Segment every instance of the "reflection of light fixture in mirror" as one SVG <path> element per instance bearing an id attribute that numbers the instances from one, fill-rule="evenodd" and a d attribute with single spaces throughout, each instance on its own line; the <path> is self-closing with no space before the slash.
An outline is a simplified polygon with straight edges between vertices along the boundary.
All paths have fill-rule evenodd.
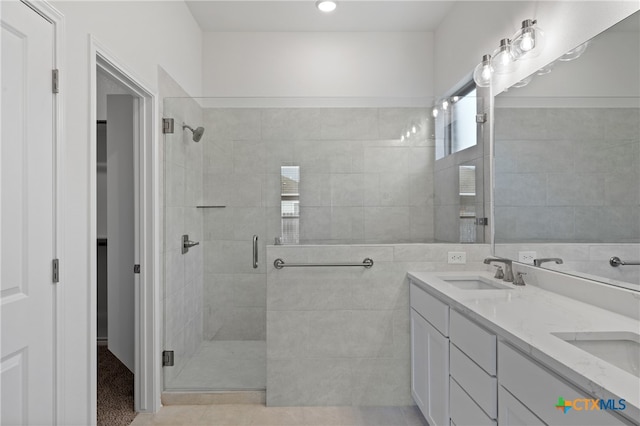
<path id="1" fill-rule="evenodd" d="M 515 70 L 516 66 L 515 58 L 512 53 L 511 44 L 511 40 L 506 38 L 501 40 L 500 41 L 500 45 L 493 53 L 492 63 L 494 71 L 499 74 L 504 74 L 509 73 Z"/>
<path id="2" fill-rule="evenodd" d="M 537 71 L 536 74 L 541 76 L 544 75 L 548 74 L 554 69 L 555 63 L 556 62 L 552 62 Z"/>
<path id="3" fill-rule="evenodd" d="M 437 117 L 439 113 L 438 108 L 436 107 L 434 107 L 432 111 L 432 115 L 434 118 L 438 118 Z"/>
<path id="4" fill-rule="evenodd" d="M 448 109 L 449 103 L 447 100 L 444 100 L 442 103 L 442 109 L 446 111 Z"/>
<path id="5" fill-rule="evenodd" d="M 477 86 L 482 87 L 489 87 L 491 83 L 491 79 L 493 72 L 493 68 L 491 64 L 491 55 L 483 55 L 482 62 L 478 64 L 474 70 L 473 77 L 475 82 Z"/>
<path id="6" fill-rule="evenodd" d="M 570 61 L 574 60 L 578 58 L 584 53 L 587 48 L 589 43 L 587 42 L 569 51 L 559 58 L 560 61 Z"/>
<path id="7" fill-rule="evenodd" d="M 531 76 L 529 76 L 524 79 L 512 85 L 513 88 L 520 88 L 524 87 L 529 84 L 532 81 L 533 77 Z"/>
<path id="8" fill-rule="evenodd" d="M 316 7 L 321 11 L 327 13 L 331 12 L 335 10 L 338 4 L 334 1 L 328 0 L 318 0 L 316 3 Z"/>
<path id="9" fill-rule="evenodd" d="M 416 125 L 414 124 L 413 123 L 411 130 L 412 133 L 415 134 L 417 133 L 417 129 L 418 130 Z"/>
<path id="10" fill-rule="evenodd" d="M 522 22 L 522 28 L 514 34 L 512 44 L 512 52 L 515 59 L 531 58 L 539 55 L 544 45 L 544 33 L 540 28 L 536 26 L 537 21 L 528 19 Z"/>

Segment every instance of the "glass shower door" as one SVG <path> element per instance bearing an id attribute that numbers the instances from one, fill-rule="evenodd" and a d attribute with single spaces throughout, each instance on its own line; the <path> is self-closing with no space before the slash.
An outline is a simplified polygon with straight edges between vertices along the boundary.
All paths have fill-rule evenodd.
<path id="1" fill-rule="evenodd" d="M 254 119 L 259 127 L 260 114 L 251 114 L 242 109 L 203 108 L 198 100 L 187 98 L 166 98 L 163 116 L 174 120 L 174 133 L 166 133 L 164 142 L 165 236 L 165 350 L 173 350 L 174 366 L 164 368 L 166 390 L 264 390 L 266 386 L 266 269 L 264 264 L 267 229 L 265 196 L 267 176 L 263 145 L 258 133 L 254 135 L 238 123 Z M 185 252 L 182 247 L 184 237 L 194 245 Z"/>

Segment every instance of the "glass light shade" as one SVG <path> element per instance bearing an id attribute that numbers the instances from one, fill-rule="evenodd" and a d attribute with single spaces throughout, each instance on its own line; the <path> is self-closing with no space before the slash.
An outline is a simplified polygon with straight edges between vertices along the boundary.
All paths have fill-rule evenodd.
<path id="1" fill-rule="evenodd" d="M 571 61 L 579 58 L 586 50 L 588 46 L 588 42 L 587 42 L 569 51 L 559 58 L 560 61 Z"/>
<path id="2" fill-rule="evenodd" d="M 511 47 L 513 56 L 516 60 L 535 57 L 540 54 L 544 47 L 544 33 L 540 28 L 536 26 L 537 21 L 533 20 L 526 20 L 522 22 L 522 28 L 513 35 Z"/>
<path id="3" fill-rule="evenodd" d="M 512 85 L 513 88 L 520 88 L 524 87 L 529 84 L 532 81 L 533 77 L 531 76 L 529 76 L 524 79 Z"/>
<path id="4" fill-rule="evenodd" d="M 491 85 L 491 81 L 493 73 L 493 69 L 491 61 L 491 55 L 484 55 L 482 62 L 478 64 L 474 70 L 473 77 L 475 82 L 477 86 L 482 87 L 488 87 Z"/>
<path id="5" fill-rule="evenodd" d="M 553 70 L 555 66 L 555 62 L 552 62 L 537 71 L 536 74 L 541 76 L 544 75 L 549 74 Z"/>
<path id="6" fill-rule="evenodd" d="M 511 45 L 511 41 L 508 39 L 502 39 L 500 42 L 500 46 L 493 52 L 492 63 L 493 68 L 496 73 L 500 74 L 504 74 L 512 72 L 516 69 L 516 64 L 515 59 L 512 53 Z"/>
<path id="7" fill-rule="evenodd" d="M 335 10 L 337 6 L 337 2 L 330 0 L 318 0 L 316 3 L 316 7 L 321 11 L 327 13 L 331 12 Z"/>

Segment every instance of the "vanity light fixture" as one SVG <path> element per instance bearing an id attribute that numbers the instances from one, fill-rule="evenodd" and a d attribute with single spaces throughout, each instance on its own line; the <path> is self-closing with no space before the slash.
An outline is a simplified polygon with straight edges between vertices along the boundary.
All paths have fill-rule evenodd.
<path id="1" fill-rule="evenodd" d="M 316 2 L 316 7 L 321 11 L 325 13 L 328 13 L 333 11 L 336 9 L 337 5 L 336 1 L 330 0 L 319 0 L 317 1 Z"/>
<path id="2" fill-rule="evenodd" d="M 493 72 L 493 68 L 491 59 L 491 55 L 483 55 L 482 62 L 478 64 L 474 70 L 473 77 L 475 82 L 477 86 L 482 87 L 489 87 L 491 83 L 491 80 Z"/>
<path id="3" fill-rule="evenodd" d="M 498 48 L 493 52 L 492 59 L 492 63 L 494 71 L 499 74 L 504 74 L 509 73 L 514 71 L 516 67 L 516 63 L 512 52 L 511 43 L 511 39 L 505 38 L 500 40 L 500 44 Z"/>
<path id="4" fill-rule="evenodd" d="M 542 49 L 544 42 L 544 33 L 537 25 L 537 20 L 528 19 L 523 21 L 521 29 L 516 32 L 513 37 L 512 48 L 513 55 L 516 60 L 538 56 Z"/>

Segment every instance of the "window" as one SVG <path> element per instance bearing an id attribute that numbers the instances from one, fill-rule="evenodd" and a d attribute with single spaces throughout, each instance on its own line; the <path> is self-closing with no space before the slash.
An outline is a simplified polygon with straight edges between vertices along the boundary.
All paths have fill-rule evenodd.
<path id="1" fill-rule="evenodd" d="M 433 110 L 435 118 L 436 140 L 436 160 L 454 153 L 476 145 L 477 143 L 477 126 L 476 122 L 477 106 L 476 85 L 472 82 L 452 96 L 440 101 L 435 105 Z"/>

